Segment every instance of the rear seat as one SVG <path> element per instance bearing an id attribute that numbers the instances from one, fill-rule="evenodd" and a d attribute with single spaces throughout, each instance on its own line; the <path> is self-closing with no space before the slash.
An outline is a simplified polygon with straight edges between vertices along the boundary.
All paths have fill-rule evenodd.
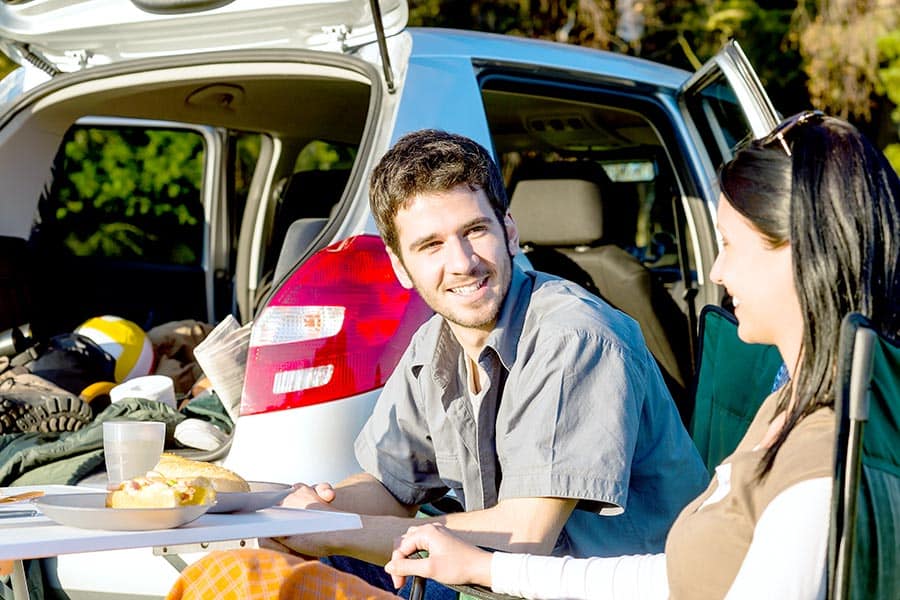
<path id="1" fill-rule="evenodd" d="M 628 215 L 637 212 L 626 206 L 612 207 L 620 199 L 611 196 L 598 166 L 587 180 L 584 166 L 561 162 L 558 171 L 535 174 L 536 178 L 520 179 L 513 190 L 510 206 L 526 253 L 536 269 L 567 277 L 573 263 L 590 279 L 590 286 L 581 284 L 639 322 L 648 347 L 659 365 L 683 418 L 690 413 L 687 386 L 690 376 L 690 344 L 685 316 L 664 287 L 637 258 L 612 241 L 633 240 L 637 223 L 628 223 Z"/>
<path id="2" fill-rule="evenodd" d="M 32 294 L 30 277 L 29 252 L 26 241 L 22 239 L 4 236 L 0 236 L 0 331 L 25 325 L 31 321 L 31 298 Z"/>
<path id="3" fill-rule="evenodd" d="M 325 226 L 341 198 L 351 173 L 349 169 L 297 171 L 282 183 L 279 191 L 272 232 L 263 270 L 263 275 L 258 286 L 253 304 L 255 315 L 263 299 L 267 297 L 273 283 L 283 277 L 305 253 L 308 248 Z"/>

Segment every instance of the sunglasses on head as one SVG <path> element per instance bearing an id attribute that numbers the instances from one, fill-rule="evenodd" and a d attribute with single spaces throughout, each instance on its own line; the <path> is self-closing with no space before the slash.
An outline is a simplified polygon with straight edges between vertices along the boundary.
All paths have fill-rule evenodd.
<path id="1" fill-rule="evenodd" d="M 781 122 L 767 135 L 759 139 L 759 143 L 765 147 L 777 141 L 788 157 L 792 157 L 791 148 L 786 138 L 789 132 L 799 126 L 811 122 L 819 122 L 827 116 L 821 111 L 816 110 L 808 110 L 789 117 Z"/>

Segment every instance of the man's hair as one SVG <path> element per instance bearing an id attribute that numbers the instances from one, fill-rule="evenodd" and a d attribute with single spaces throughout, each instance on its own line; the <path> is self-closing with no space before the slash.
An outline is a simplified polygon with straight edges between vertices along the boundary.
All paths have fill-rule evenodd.
<path id="1" fill-rule="evenodd" d="M 883 335 L 896 340 L 900 334 L 900 181 L 883 154 L 848 122 L 829 117 L 796 127 L 789 139 L 791 156 L 778 144 L 756 141 L 740 151 L 719 173 L 723 197 L 775 248 L 790 242 L 795 286 L 804 321 L 802 350 L 795 379 L 782 388 L 778 407 L 785 410 L 793 388 L 798 399 L 776 441 L 765 453 L 761 475 L 768 471 L 781 444 L 798 420 L 820 407 L 833 405 L 841 317 L 854 310 L 866 316 Z"/>
<path id="2" fill-rule="evenodd" d="M 370 184 L 370 205 L 377 226 L 386 245 L 399 257 L 400 251 L 395 219 L 397 213 L 419 194 L 447 192 L 460 185 L 467 185 L 471 191 L 483 190 L 501 226 L 508 208 L 508 199 L 499 169 L 488 151 L 478 143 L 466 137 L 438 130 L 427 129 L 410 133 L 399 139 L 380 161 L 372 173 Z"/>

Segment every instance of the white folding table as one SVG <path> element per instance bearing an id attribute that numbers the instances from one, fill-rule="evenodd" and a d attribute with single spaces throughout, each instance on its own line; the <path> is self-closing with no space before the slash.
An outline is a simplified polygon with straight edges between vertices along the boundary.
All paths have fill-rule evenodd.
<path id="1" fill-rule="evenodd" d="M 24 600 L 29 597 L 24 572 L 23 560 L 51 557 L 66 554 L 151 547 L 163 555 L 170 555 L 174 549 L 184 550 L 186 545 L 194 545 L 193 551 L 200 551 L 207 543 L 230 540 L 253 540 L 260 538 L 361 528 L 360 517 L 355 514 L 276 507 L 254 512 L 225 514 L 204 514 L 195 521 L 174 529 L 142 531 L 112 531 L 75 528 L 58 524 L 44 515 L 4 518 L 2 513 L 13 510 L 29 510 L 35 506 L 28 503 L 18 503 L 0 509 L 0 560 L 13 560 L 12 588 L 16 600 Z M 5 495 L 33 489 L 43 489 L 48 493 L 85 493 L 85 487 L 69 486 L 30 486 L 26 488 L 7 488 L 2 491 Z"/>

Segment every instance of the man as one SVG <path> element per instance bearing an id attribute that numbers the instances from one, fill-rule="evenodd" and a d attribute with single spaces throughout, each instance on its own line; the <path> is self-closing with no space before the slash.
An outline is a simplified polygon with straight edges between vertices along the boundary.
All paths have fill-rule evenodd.
<path id="1" fill-rule="evenodd" d="M 484 148 L 464 137 L 429 129 L 405 135 L 383 158 L 372 174 L 370 201 L 396 275 L 405 287 L 414 288 L 437 314 L 417 331 L 356 442 L 356 455 L 365 472 L 336 485 L 302 486 L 285 504 L 362 513 L 363 530 L 281 538 L 277 541 L 296 552 L 314 556 L 345 555 L 383 566 L 390 557 L 393 541 L 411 525 L 427 522 L 413 518 L 419 506 L 453 491 L 466 510 L 434 518 L 473 544 L 520 552 L 582 556 L 661 552 L 668 529 L 682 507 L 705 487 L 709 479 L 634 320 L 572 283 L 543 273 L 522 271 L 513 261 L 519 240 L 498 167 Z"/>

